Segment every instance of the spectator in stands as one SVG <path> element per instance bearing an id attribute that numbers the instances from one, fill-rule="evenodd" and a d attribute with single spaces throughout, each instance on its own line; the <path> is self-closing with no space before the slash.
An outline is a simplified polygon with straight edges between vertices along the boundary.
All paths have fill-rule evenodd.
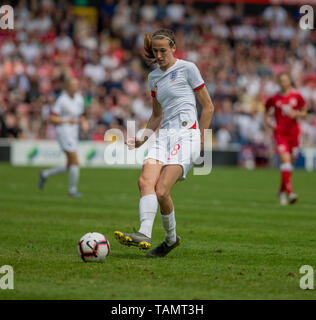
<path id="1" fill-rule="evenodd" d="M 163 27 L 175 28 L 177 37 L 177 58 L 194 61 L 198 66 L 216 105 L 212 127 L 218 147 L 223 148 L 233 142 L 245 146 L 245 159 L 256 159 L 256 149 L 262 151 L 270 142 L 270 136 L 262 127 L 262 106 L 267 98 L 279 89 L 273 77 L 280 72 L 286 70 L 292 74 L 298 88 L 307 101 L 309 116 L 302 122 L 303 136 L 303 145 L 316 146 L 315 136 L 316 124 L 316 32 L 302 31 L 297 27 L 297 13 L 279 5 L 267 6 L 263 12 L 251 13 L 244 12 L 243 6 L 227 4 L 212 5 L 210 9 L 200 9 L 198 4 L 166 0 L 152 1 L 103 0 L 100 6 L 97 26 L 92 26 L 73 13 L 70 1 L 60 0 L 53 2 L 49 0 L 42 1 L 36 0 L 31 1 L 19 0 L 15 8 L 15 31 L 0 31 L 0 137 L 43 139 L 55 139 L 56 132 L 47 122 L 50 110 L 61 91 L 60 75 L 64 70 L 80 79 L 80 86 L 85 95 L 85 107 L 91 129 L 85 138 L 101 141 L 102 131 L 114 127 L 125 129 L 127 119 L 135 119 L 139 130 L 149 118 L 147 76 L 149 71 L 141 57 L 144 33 Z"/>

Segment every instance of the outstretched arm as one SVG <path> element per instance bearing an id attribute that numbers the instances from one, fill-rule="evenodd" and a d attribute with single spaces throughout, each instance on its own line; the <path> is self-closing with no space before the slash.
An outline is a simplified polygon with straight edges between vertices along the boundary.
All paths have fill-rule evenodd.
<path id="1" fill-rule="evenodd" d="M 273 113 L 272 109 L 266 109 L 264 116 L 264 120 L 266 125 L 273 130 L 275 129 L 275 124 L 273 120 L 272 121 L 271 113 Z"/>
<path id="2" fill-rule="evenodd" d="M 147 124 L 146 129 L 149 129 L 153 131 L 153 132 L 160 126 L 163 116 L 162 108 L 161 107 L 156 97 L 153 97 L 153 107 L 152 114 Z M 148 136 L 147 138 L 149 138 Z"/>
<path id="3" fill-rule="evenodd" d="M 145 131 L 140 139 L 138 139 L 135 137 L 130 138 L 126 143 L 128 145 L 129 149 L 137 148 L 141 146 L 142 144 L 146 142 L 152 133 L 157 130 L 157 129 L 160 125 L 163 117 L 163 114 L 162 109 L 156 97 L 153 97 L 153 107 L 152 114 L 146 126 L 146 129 L 149 129 Z"/>
<path id="4" fill-rule="evenodd" d="M 288 115 L 290 115 L 288 116 L 294 119 L 305 118 L 307 114 L 307 109 L 305 108 L 298 110 L 291 110 Z"/>
<path id="5" fill-rule="evenodd" d="M 63 120 L 55 113 L 51 113 L 50 118 L 50 122 L 55 125 L 59 125 L 68 123 L 69 124 L 74 124 L 78 122 L 77 120 L 73 119 L 67 120 Z"/>
<path id="6" fill-rule="evenodd" d="M 87 134 L 89 129 L 89 124 L 85 116 L 84 115 L 80 115 L 80 122 L 82 129 L 85 134 Z"/>
<path id="7" fill-rule="evenodd" d="M 203 86 L 203 87 L 195 91 L 195 93 L 199 101 L 202 106 L 202 111 L 199 123 L 199 125 L 201 133 L 201 141 L 202 147 L 204 144 L 204 129 L 209 129 L 211 121 L 213 116 L 214 110 L 214 106 L 211 99 L 209 94 L 205 86 Z"/>

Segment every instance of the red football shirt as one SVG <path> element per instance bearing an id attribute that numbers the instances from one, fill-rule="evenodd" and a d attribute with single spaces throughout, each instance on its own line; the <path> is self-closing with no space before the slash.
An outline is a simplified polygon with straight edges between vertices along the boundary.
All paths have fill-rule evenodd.
<path id="1" fill-rule="evenodd" d="M 275 122 L 276 120 L 276 126 L 274 134 L 291 138 L 291 137 L 295 138 L 299 135 L 300 131 L 297 119 L 293 119 L 288 116 L 288 112 L 292 109 L 296 110 L 300 110 L 304 108 L 306 104 L 305 101 L 299 92 L 294 89 L 290 89 L 288 93 L 285 95 L 278 93 L 268 99 L 265 106 L 267 111 L 271 110 L 273 107 Z"/>

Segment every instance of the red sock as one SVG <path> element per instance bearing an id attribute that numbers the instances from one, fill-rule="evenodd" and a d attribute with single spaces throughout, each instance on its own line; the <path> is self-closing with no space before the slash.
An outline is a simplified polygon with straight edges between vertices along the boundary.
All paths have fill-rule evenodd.
<path id="1" fill-rule="evenodd" d="M 285 191 L 289 194 L 292 193 L 291 175 L 291 171 L 286 170 L 282 170 L 281 173 L 281 180 L 282 182 L 281 187 L 281 191 Z"/>
<path id="2" fill-rule="evenodd" d="M 281 180 L 279 192 L 282 193 L 280 192 L 285 192 L 286 190 L 283 176 L 283 172 L 281 171 L 279 172 L 281 173 L 280 180 Z"/>
<path id="3" fill-rule="evenodd" d="M 291 164 L 292 163 L 283 163 L 280 165 L 281 175 L 281 185 L 280 190 L 281 192 L 285 191 L 289 194 L 292 193 L 291 174 L 293 168 Z"/>

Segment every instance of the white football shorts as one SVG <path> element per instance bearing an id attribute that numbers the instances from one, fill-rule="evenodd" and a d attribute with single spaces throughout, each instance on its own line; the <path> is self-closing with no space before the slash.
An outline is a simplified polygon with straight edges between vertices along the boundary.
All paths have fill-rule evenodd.
<path id="1" fill-rule="evenodd" d="M 57 140 L 62 150 L 68 152 L 76 152 L 78 147 L 78 141 L 77 137 L 72 136 L 68 136 L 64 134 L 57 134 Z"/>
<path id="2" fill-rule="evenodd" d="M 193 165 L 195 160 L 200 156 L 201 140 L 200 129 L 192 129 L 182 128 L 180 129 L 160 129 L 155 140 L 149 149 L 147 155 L 144 160 L 150 159 L 154 159 L 160 161 L 164 166 L 169 165 L 181 165 L 183 169 L 182 181 L 185 179 L 188 172 Z"/>

